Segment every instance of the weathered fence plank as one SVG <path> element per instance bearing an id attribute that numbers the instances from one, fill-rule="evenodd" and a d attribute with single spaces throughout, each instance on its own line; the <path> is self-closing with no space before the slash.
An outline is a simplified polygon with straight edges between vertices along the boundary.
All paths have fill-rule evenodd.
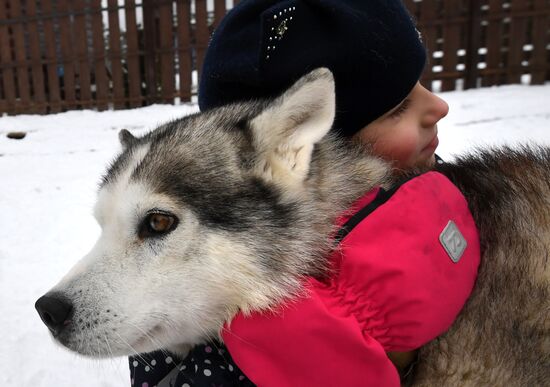
<path id="1" fill-rule="evenodd" d="M 17 74 L 17 84 L 19 100 L 17 109 L 20 111 L 27 111 L 30 107 L 30 86 L 28 74 L 28 68 L 25 64 L 27 60 L 25 47 L 24 32 L 22 22 L 18 22 L 13 25 L 13 34 L 15 53 L 15 58 L 17 62 L 16 72 Z M 10 2 L 11 10 L 11 16 L 16 19 L 22 17 L 19 0 L 13 0 Z"/>
<path id="2" fill-rule="evenodd" d="M 40 45 L 41 36 L 38 24 L 36 4 L 32 1 L 28 2 L 26 11 L 30 19 L 27 30 L 28 36 L 31 61 L 33 98 L 33 112 L 42 113 L 46 112 L 46 102 L 44 82 L 44 75 L 42 65 L 42 53 Z"/>
<path id="3" fill-rule="evenodd" d="M 66 0 L 58 0 L 57 5 L 59 13 L 60 36 L 61 52 L 62 58 L 61 65 L 61 69 L 63 76 L 63 92 L 62 97 L 64 100 L 64 107 L 70 109 L 76 108 L 75 83 L 75 75 L 74 62 L 73 45 L 71 39 L 73 35 L 70 20 L 70 11 Z"/>
<path id="4" fill-rule="evenodd" d="M 425 27 L 421 28 L 422 38 L 427 49 L 428 57 L 428 62 L 424 74 L 424 79 L 432 79 L 434 76 L 433 67 L 436 63 L 436 59 L 434 55 L 436 52 L 440 52 L 437 42 L 438 36 L 438 27 L 431 22 L 438 17 L 438 0 L 425 0 L 420 3 L 420 13 L 419 22 L 425 25 Z M 425 81 L 424 84 L 427 88 L 431 90 L 431 81 Z"/>
<path id="5" fill-rule="evenodd" d="M 124 102 L 125 92 L 122 65 L 122 60 L 120 36 L 120 32 L 117 0 L 108 0 L 109 40 L 109 58 L 111 70 L 111 76 L 113 87 L 113 93 L 114 107 L 117 109 L 126 107 Z"/>
<path id="6" fill-rule="evenodd" d="M 56 40 L 53 18 L 50 17 L 43 20 L 44 29 L 45 51 L 45 56 L 47 71 L 47 91 L 49 112 L 58 112 L 62 110 L 59 80 L 57 69 Z M 42 0 L 42 8 L 45 15 L 52 15 L 53 12 L 51 0 Z"/>
<path id="7" fill-rule="evenodd" d="M 547 6 L 547 0 L 534 0 L 534 8 L 535 14 L 533 24 L 532 42 L 533 46 L 531 66 L 532 66 L 532 73 L 531 84 L 543 84 L 548 79 L 547 75 L 549 72 L 547 62 L 549 54 L 548 51 L 547 46 L 549 42 L 548 34 L 550 23 L 550 16 L 543 12 Z"/>
<path id="8" fill-rule="evenodd" d="M 94 60 L 94 76 L 96 88 L 95 98 L 97 110 L 102 111 L 108 109 L 109 89 L 109 81 L 107 76 L 105 47 L 105 43 L 103 33 L 103 26 L 101 10 L 101 0 L 92 0 L 92 33 Z"/>
<path id="9" fill-rule="evenodd" d="M 88 45 L 85 21 L 86 2 L 83 0 L 73 0 L 74 11 L 75 15 L 74 20 L 74 30 L 75 44 L 77 52 L 77 56 L 76 67 L 78 76 L 79 88 L 79 97 L 80 107 L 87 108 L 94 106 L 91 97 L 91 88 L 90 69 L 88 61 Z"/>
<path id="10" fill-rule="evenodd" d="M 443 27 L 443 41 L 444 46 L 442 63 L 443 67 L 443 77 L 441 91 L 447 91 L 454 90 L 456 77 L 455 76 L 457 70 L 458 58 L 458 51 L 460 47 L 460 33 L 461 27 L 458 21 L 461 11 L 460 1 L 455 0 L 444 0 L 444 17 L 445 23 Z"/>
<path id="11" fill-rule="evenodd" d="M 225 0 L 215 0 L 214 5 L 214 21 L 213 26 L 214 30 L 219 24 L 226 13 L 227 12 L 226 8 L 226 4 Z"/>
<path id="12" fill-rule="evenodd" d="M 468 17 L 469 21 L 467 30 L 469 34 L 467 42 L 465 65 L 465 75 L 464 88 L 468 89 L 477 87 L 478 72 L 479 54 L 478 54 L 481 41 L 481 5 L 479 0 L 469 0 L 469 13 Z"/>
<path id="13" fill-rule="evenodd" d="M 5 101 L 4 106 L 5 111 L 11 113 L 16 113 L 16 98 L 15 81 L 13 67 L 14 66 L 10 46 L 10 36 L 8 26 L 4 24 L 0 24 L 0 62 L 2 65 L 2 92 Z M 6 8 L 7 0 L 0 0 L 0 19 L 6 19 Z"/>
<path id="14" fill-rule="evenodd" d="M 177 29 L 178 49 L 179 90 L 181 101 L 191 101 L 192 83 L 192 73 L 193 69 L 192 62 L 191 34 L 190 11 L 190 0 L 181 0 L 177 2 Z"/>
<path id="15" fill-rule="evenodd" d="M 196 18 L 195 29 L 195 38 L 196 60 L 196 68 L 198 71 L 198 77 L 200 81 L 200 78 L 203 64 L 204 60 L 204 56 L 207 48 L 210 34 L 208 25 L 207 4 L 206 0 L 195 0 L 196 13 L 195 18 Z"/>
<path id="16" fill-rule="evenodd" d="M 489 8 L 486 17 L 487 21 L 486 34 L 486 47 L 487 51 L 486 56 L 486 68 L 490 70 L 498 70 L 501 64 L 502 52 L 502 25 L 503 19 L 496 16 L 502 14 L 502 0 L 489 0 Z M 498 72 L 482 75 L 482 86 L 491 86 L 500 84 L 501 75 Z"/>
<path id="17" fill-rule="evenodd" d="M 142 105 L 141 88 L 141 74 L 139 66 L 139 48 L 138 37 L 139 35 L 136 20 L 136 11 L 135 0 L 126 0 L 125 16 L 126 22 L 126 30 L 125 35 L 127 47 L 126 56 L 126 60 L 128 72 L 128 81 L 129 103 L 129 107 L 137 107 Z"/>
<path id="18" fill-rule="evenodd" d="M 155 14 L 156 5 L 154 0 L 143 0 L 143 31 L 145 50 L 145 57 L 144 61 L 145 71 L 145 76 L 147 88 L 146 94 L 147 96 L 147 104 L 152 104 L 157 102 L 157 94 L 156 59 L 156 41 L 157 31 L 156 27 Z"/>
<path id="19" fill-rule="evenodd" d="M 172 8 L 172 1 L 164 1 L 159 6 L 159 27 L 160 43 L 159 52 L 160 58 L 161 92 L 161 102 L 166 103 L 174 103 L 174 48 L 173 31 Z"/>
<path id="20" fill-rule="evenodd" d="M 522 12 L 528 10 L 528 3 L 523 0 L 510 0 L 511 19 L 510 23 L 508 61 L 507 82 L 512 83 L 520 83 L 523 70 L 523 66 L 524 54 L 523 47 L 526 42 L 527 32 L 527 19 L 521 15 Z"/>

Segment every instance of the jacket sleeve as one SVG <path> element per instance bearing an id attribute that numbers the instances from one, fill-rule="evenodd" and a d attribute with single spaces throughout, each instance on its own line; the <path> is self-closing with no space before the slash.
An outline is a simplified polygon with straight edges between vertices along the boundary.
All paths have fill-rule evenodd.
<path id="1" fill-rule="evenodd" d="M 236 363 L 253 382 L 261 386 L 399 386 L 398 374 L 386 355 L 385 351 L 409 351 L 420 347 L 449 329 L 472 291 L 476 279 L 480 256 L 479 237 L 465 198 L 449 180 L 439 173 L 430 172 L 411 180 L 402 186 L 382 205 L 355 226 L 341 242 L 331 258 L 334 273 L 326 284 L 311 278 L 305 285 L 310 294 L 269 314 L 255 313 L 248 317 L 239 314 L 222 335 Z"/>
<path id="2" fill-rule="evenodd" d="M 362 332 L 353 316 L 335 313 L 329 310 L 323 299 L 328 291 L 323 285 L 312 279 L 309 284 L 315 289 L 310 297 L 300 299 L 274 313 L 258 314 L 247 317 L 239 314 L 224 331 L 222 335 L 225 343 L 235 362 L 248 378 L 258 386 L 351 386 L 399 386 L 399 376 L 394 366 L 387 357 L 383 348 L 378 342 Z"/>

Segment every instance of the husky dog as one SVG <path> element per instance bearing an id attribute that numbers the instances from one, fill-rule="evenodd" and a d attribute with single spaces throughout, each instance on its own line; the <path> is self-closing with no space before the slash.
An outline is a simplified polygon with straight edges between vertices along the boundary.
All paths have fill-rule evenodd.
<path id="1" fill-rule="evenodd" d="M 393 183 L 389 166 L 360 147 L 329 135 L 335 113 L 334 82 L 330 71 L 320 68 L 303 77 L 280 97 L 270 100 L 230 105 L 171 122 L 138 139 L 125 130 L 119 135 L 124 149 L 103 177 L 94 214 L 103 230 L 94 248 L 50 292 L 37 301 L 37 309 L 56 340 L 71 350 L 93 357 L 125 355 L 164 349 L 184 354 L 188 347 L 217 336 L 224 324 L 239 312 L 266 310 L 304 293 L 301 285 L 306 276 L 326 276 L 334 220 L 359 197 L 376 186 L 389 187 Z M 544 385 L 550 376 L 550 286 L 550 149 L 516 152 L 507 150 L 472 156 L 441 168 L 466 194 L 478 224 L 485 252 L 475 292 L 451 331 L 421 350 L 417 379 L 418 385 Z"/>

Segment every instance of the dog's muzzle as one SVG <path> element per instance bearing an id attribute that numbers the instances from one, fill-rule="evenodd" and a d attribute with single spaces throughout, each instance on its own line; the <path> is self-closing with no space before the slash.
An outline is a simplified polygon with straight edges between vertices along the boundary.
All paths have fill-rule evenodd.
<path id="1" fill-rule="evenodd" d="M 73 313 L 73 306 L 69 301 L 60 295 L 52 294 L 47 294 L 36 300 L 35 307 L 42 320 L 52 333 L 54 337 L 59 335 L 65 327 L 71 323 L 71 317 Z"/>

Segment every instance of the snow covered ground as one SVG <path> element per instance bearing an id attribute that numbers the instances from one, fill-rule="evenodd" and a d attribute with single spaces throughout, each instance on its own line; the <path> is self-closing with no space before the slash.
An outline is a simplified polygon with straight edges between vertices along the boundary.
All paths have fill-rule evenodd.
<path id="1" fill-rule="evenodd" d="M 105 167 L 119 149 L 117 134 L 120 129 L 126 128 L 139 135 L 167 120 L 183 116 L 198 109 L 193 105 L 168 106 L 158 105 L 134 110 L 101 112 L 77 111 L 47 116 L 32 116 L 0 117 L 0 333 L 0 385 L 23 387 L 57 386 L 104 387 L 129 385 L 129 374 L 126 360 L 89 360 L 70 353 L 53 343 L 34 309 L 34 301 L 55 284 L 68 269 L 91 248 L 100 231 L 91 214 L 97 184 Z M 542 86 L 509 86 L 440 94 L 452 107 L 449 116 L 439 124 L 441 144 L 438 153 L 446 160 L 477 145 L 528 142 L 550 144 L 550 85 Z M 24 131 L 28 134 L 23 140 L 11 140 L 5 137 L 9 131 Z"/>

